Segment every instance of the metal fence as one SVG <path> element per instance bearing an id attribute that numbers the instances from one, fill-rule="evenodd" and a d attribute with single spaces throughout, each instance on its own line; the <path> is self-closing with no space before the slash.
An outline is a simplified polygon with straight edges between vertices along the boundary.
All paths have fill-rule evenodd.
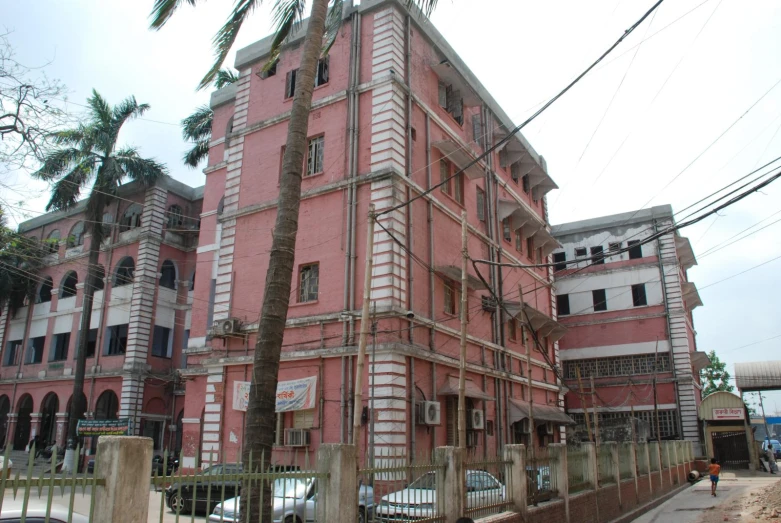
<path id="1" fill-rule="evenodd" d="M 465 464 L 465 483 L 466 505 L 465 514 L 474 519 L 480 518 L 503 512 L 514 504 L 511 496 L 513 491 L 512 478 L 508 468 L 512 465 L 512 461 L 506 461 L 499 456 L 493 459 L 483 460 L 466 459 Z"/>
<path id="2" fill-rule="evenodd" d="M 550 500 L 558 495 L 558 486 L 556 482 L 557 475 L 554 472 L 558 460 L 550 453 L 548 448 L 528 448 L 526 458 L 527 492 L 527 503 L 530 505 L 536 505 L 541 502 Z"/>
<path id="3" fill-rule="evenodd" d="M 406 455 L 379 455 L 374 457 L 374 465 L 358 470 L 359 488 L 359 499 L 366 499 L 367 503 L 364 509 L 359 509 L 359 521 L 380 522 L 412 520 L 422 522 L 444 521 L 442 503 L 451 502 L 438 495 L 439 485 L 438 474 L 444 474 L 444 465 L 436 462 L 432 456 L 420 455 L 410 461 Z"/>
<path id="4" fill-rule="evenodd" d="M 590 456 L 581 446 L 567 446 L 568 489 L 570 493 L 581 491 L 590 487 L 590 481 L 588 476 L 589 466 L 588 460 Z"/>

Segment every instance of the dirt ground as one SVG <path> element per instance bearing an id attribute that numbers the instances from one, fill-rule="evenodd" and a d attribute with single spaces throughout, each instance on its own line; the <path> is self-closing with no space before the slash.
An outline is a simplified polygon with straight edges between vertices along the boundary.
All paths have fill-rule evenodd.
<path id="1" fill-rule="evenodd" d="M 768 521 L 781 521 L 781 480 L 770 486 L 756 487 L 747 492 L 726 499 L 720 504 L 707 510 L 698 521 L 698 523 L 712 523 L 729 522 L 754 523 Z"/>

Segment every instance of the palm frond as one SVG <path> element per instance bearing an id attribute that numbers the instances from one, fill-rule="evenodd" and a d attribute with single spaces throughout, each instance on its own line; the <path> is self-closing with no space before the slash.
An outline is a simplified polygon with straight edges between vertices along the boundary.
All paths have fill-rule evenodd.
<path id="1" fill-rule="evenodd" d="M 209 140 L 200 140 L 195 142 L 194 146 L 183 155 L 183 161 L 188 167 L 197 168 L 201 161 L 207 158 L 209 153 Z"/>
<path id="2" fill-rule="evenodd" d="M 219 89 L 232 84 L 239 80 L 239 74 L 236 72 L 229 69 L 220 69 L 216 76 L 215 83 L 215 87 Z"/>
<path id="3" fill-rule="evenodd" d="M 407 6 L 409 10 L 414 7 L 421 11 L 425 16 L 429 17 L 433 12 L 438 4 L 438 0 L 407 0 Z"/>
<path id="4" fill-rule="evenodd" d="M 86 154 L 80 149 L 71 147 L 55 150 L 45 157 L 44 161 L 39 170 L 32 173 L 33 177 L 40 180 L 49 181 L 57 179 L 64 173 L 70 169 L 72 165 L 78 164 L 92 156 L 91 154 Z"/>
<path id="5" fill-rule="evenodd" d="M 150 28 L 157 30 L 161 29 L 173 15 L 176 10 L 185 2 L 192 6 L 196 6 L 197 0 L 155 0 L 152 11 L 149 16 L 150 19 L 151 17 Z"/>
<path id="6" fill-rule="evenodd" d="M 53 141 L 57 145 L 66 145 L 76 147 L 80 147 L 88 134 L 88 130 L 84 125 L 80 124 L 76 128 L 58 131 L 52 134 Z"/>
<path id="7" fill-rule="evenodd" d="M 237 0 L 236 5 L 225 24 L 222 26 L 213 39 L 213 45 L 215 49 L 215 59 L 213 65 L 201 81 L 197 89 L 203 89 L 209 86 L 215 79 L 230 50 L 234 43 L 240 29 L 247 16 L 259 5 L 261 0 Z"/>
<path id="8" fill-rule="evenodd" d="M 112 114 L 110 137 L 112 141 L 116 141 L 121 128 L 128 119 L 140 117 L 151 107 L 147 104 L 138 104 L 134 96 L 130 96 L 114 107 Z"/>
<path id="9" fill-rule="evenodd" d="M 302 21 L 306 4 L 305 0 L 278 0 L 274 7 L 273 19 L 274 31 L 274 38 L 271 45 L 270 54 L 274 61 L 278 58 L 282 46 L 285 41 L 294 31 Z M 272 58 L 268 60 L 271 62 Z"/>
<path id="10" fill-rule="evenodd" d="M 343 0 L 334 0 L 329 10 L 326 21 L 326 31 L 324 37 L 323 56 L 328 55 L 336 39 L 343 20 Z"/>
<path id="11" fill-rule="evenodd" d="M 53 210 L 58 211 L 70 209 L 78 203 L 82 188 L 88 184 L 93 175 L 95 164 L 95 158 L 88 158 L 74 166 L 67 174 L 62 177 L 53 185 L 51 197 L 46 207 L 47 211 Z"/>
<path id="12" fill-rule="evenodd" d="M 111 162 L 107 162 L 107 166 L 112 170 L 111 175 L 121 181 L 122 175 L 127 175 L 131 180 L 140 182 L 145 186 L 152 186 L 163 176 L 168 173 L 166 166 L 151 158 L 141 158 L 136 148 L 129 147 L 118 151 L 111 157 Z M 109 163 L 117 165 L 115 167 L 109 165 Z M 117 172 L 117 169 L 122 172 Z"/>
<path id="13" fill-rule="evenodd" d="M 213 118 L 213 111 L 207 105 L 202 105 L 197 108 L 194 113 L 181 120 L 182 130 L 182 138 L 188 141 L 195 141 L 210 138 Z"/>
<path id="14" fill-rule="evenodd" d="M 110 106 L 106 100 L 94 89 L 92 91 L 92 96 L 87 99 L 87 102 L 91 110 L 91 116 L 93 120 L 93 126 L 103 125 L 107 126 L 111 124 L 112 115 L 112 111 Z"/>

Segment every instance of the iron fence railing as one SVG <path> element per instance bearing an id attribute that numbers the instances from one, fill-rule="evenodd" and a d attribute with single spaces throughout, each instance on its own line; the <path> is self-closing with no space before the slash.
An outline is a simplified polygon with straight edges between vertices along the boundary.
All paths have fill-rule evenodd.
<path id="1" fill-rule="evenodd" d="M 550 500 L 558 495 L 558 488 L 555 471 L 558 461 L 550 452 L 550 448 L 527 448 L 526 463 L 527 487 L 527 503 L 530 505 L 536 505 L 541 502 Z"/>
<path id="2" fill-rule="evenodd" d="M 405 521 L 427 522 L 444 521 L 443 504 L 454 502 L 439 495 L 440 483 L 438 476 L 444 474 L 444 465 L 429 456 L 420 455 L 410 462 L 406 455 L 384 455 L 376 455 L 368 467 L 359 469 L 359 498 L 373 498 L 373 503 L 365 511 L 359 512 L 359 521 L 375 522 L 379 523 Z"/>
<path id="3" fill-rule="evenodd" d="M 583 448 L 579 447 L 567 447 L 568 489 L 570 493 L 581 491 L 590 487 L 590 481 L 588 475 L 590 464 L 588 463 L 589 455 Z"/>
<path id="4" fill-rule="evenodd" d="M 503 512 L 513 506 L 512 491 L 513 493 L 512 475 L 508 471 L 513 462 L 505 460 L 501 457 L 494 457 L 493 459 L 481 460 L 469 458 L 465 461 L 465 484 L 466 506 L 465 514 L 474 519 L 481 518 Z"/>

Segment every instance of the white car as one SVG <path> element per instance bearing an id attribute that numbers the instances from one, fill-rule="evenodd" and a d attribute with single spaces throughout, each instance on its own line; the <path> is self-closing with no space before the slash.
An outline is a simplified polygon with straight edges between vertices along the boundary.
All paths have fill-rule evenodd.
<path id="1" fill-rule="evenodd" d="M 436 472 L 429 472 L 420 477 L 404 489 L 382 497 L 375 511 L 376 521 L 393 523 L 438 517 L 437 507 Z M 505 488 L 497 478 L 485 471 L 473 470 L 466 470 L 466 486 L 467 508 L 474 508 L 502 503 L 506 496 Z"/>
<path id="2" fill-rule="evenodd" d="M 48 521 L 51 523 L 89 523 L 89 517 L 74 512 L 69 515 L 69 508 L 55 504 L 53 504 L 47 512 L 46 502 L 44 501 L 30 498 L 24 514 L 26 522 L 41 522 Z M 21 520 L 23 512 L 23 499 L 18 499 L 14 500 L 8 499 L 3 502 L 2 512 L 0 514 L 0 523 L 17 523 Z"/>
<path id="3" fill-rule="evenodd" d="M 273 523 L 302 523 L 315 521 L 317 497 L 315 480 L 299 478 L 292 479 L 277 479 L 274 483 L 273 491 L 274 499 Z M 227 500 L 217 505 L 209 518 L 210 522 L 223 522 L 228 523 L 239 522 L 240 496 Z M 370 520 L 373 508 L 373 490 L 371 486 L 361 485 L 359 489 L 359 504 L 357 517 L 358 523 L 364 523 Z"/>

